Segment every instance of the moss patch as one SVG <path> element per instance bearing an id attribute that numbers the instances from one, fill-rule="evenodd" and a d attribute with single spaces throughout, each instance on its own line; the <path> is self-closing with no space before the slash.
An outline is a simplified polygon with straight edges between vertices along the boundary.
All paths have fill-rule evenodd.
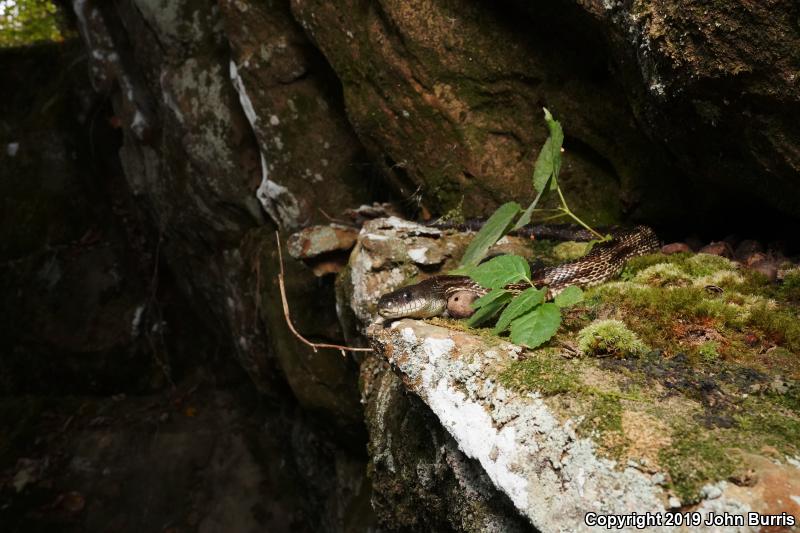
<path id="1" fill-rule="evenodd" d="M 535 390 L 546 396 L 577 391 L 580 385 L 577 379 L 577 368 L 575 363 L 562 359 L 550 350 L 539 350 L 533 357 L 520 361 L 515 361 L 500 374 L 500 381 L 506 386 L 518 390 Z"/>
<path id="2" fill-rule="evenodd" d="M 762 275 L 741 269 L 734 263 L 718 256 L 681 254 L 668 257 L 658 254 L 630 260 L 620 280 L 588 290 L 586 301 L 565 315 L 562 329 L 550 345 L 498 371 L 501 384 L 519 391 L 538 391 L 555 412 L 578 421 L 578 434 L 592 437 L 600 453 L 624 465 L 632 458 L 648 468 L 668 474 L 667 487 L 686 504 L 699 499 L 702 485 L 723 479 L 746 479 L 746 454 L 760 454 L 765 446 L 788 456 L 800 455 L 800 300 L 800 276 L 791 272 L 782 285 L 769 283 Z M 631 352 L 640 356 L 564 359 L 571 345 L 588 354 Z M 541 250 L 548 251 L 544 243 L 536 243 Z M 546 258 L 555 258 L 551 247 Z"/>
<path id="3" fill-rule="evenodd" d="M 670 476 L 670 486 L 683 503 L 690 502 L 697 499 L 699 489 L 710 480 L 718 480 L 730 478 L 740 466 L 739 462 L 730 450 L 726 450 L 716 435 L 703 433 L 691 425 L 677 428 L 673 433 L 674 439 L 671 445 L 661 450 L 659 456 L 660 463 L 668 472 Z"/>
<path id="4" fill-rule="evenodd" d="M 592 355 L 638 356 L 647 351 L 647 347 L 642 342 L 635 333 L 629 330 L 624 323 L 618 320 L 601 320 L 592 323 L 584 328 L 577 334 L 578 346 L 583 354 Z"/>

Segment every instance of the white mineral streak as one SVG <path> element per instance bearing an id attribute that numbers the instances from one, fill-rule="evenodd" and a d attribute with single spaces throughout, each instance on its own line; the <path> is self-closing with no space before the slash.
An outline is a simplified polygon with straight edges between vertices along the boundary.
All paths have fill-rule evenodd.
<path id="1" fill-rule="evenodd" d="M 259 147 L 262 179 L 255 195 L 264 209 L 279 226 L 286 229 L 294 229 L 299 225 L 300 213 L 300 208 L 296 198 L 289 189 L 269 179 L 269 168 L 264 150 Z M 259 119 L 239 73 L 235 62 L 231 59 L 230 66 L 230 78 L 238 94 L 242 108 L 254 133 L 258 133 L 257 125 Z"/>
<path id="2" fill-rule="evenodd" d="M 411 259 L 413 261 L 417 263 L 424 264 L 427 262 L 427 248 L 413 248 L 408 250 L 408 255 Z"/>
<path id="3" fill-rule="evenodd" d="M 496 384 L 492 377 L 498 364 L 518 358 L 521 348 L 508 343 L 494 344 L 490 347 L 479 337 L 413 320 L 399 320 L 387 328 L 371 327 L 367 331 L 408 388 L 427 404 L 466 455 L 477 460 L 497 488 L 507 494 L 520 513 L 542 532 L 598 531 L 583 522 L 587 513 L 624 515 L 667 512 L 671 496 L 661 487 L 664 478 L 597 456 L 593 440 L 576 436 L 574 419 L 560 420 L 537 394 L 520 394 Z M 403 274 L 387 260 L 381 262 L 370 242 L 383 242 L 375 238 L 382 235 L 391 246 L 381 244 L 394 254 L 407 236 L 417 235 L 430 229 L 405 221 L 389 218 L 367 222 L 351 257 L 352 306 L 361 320 L 374 318 L 374 303 L 378 296 L 403 282 Z M 696 510 L 702 513 L 746 513 L 751 509 L 735 499 L 723 482 L 708 486 L 707 495 L 714 498 L 702 501 Z M 699 527 L 691 531 L 750 531 L 748 527 L 740 528 Z M 632 524 L 617 531 L 637 531 Z M 384 270 L 372 268 L 374 264 L 385 264 Z M 658 531 L 676 530 L 664 527 Z"/>
<path id="4" fill-rule="evenodd" d="M 131 337 L 137 337 L 139 334 L 143 313 L 145 309 L 145 305 L 139 305 L 135 310 L 131 326 Z"/>

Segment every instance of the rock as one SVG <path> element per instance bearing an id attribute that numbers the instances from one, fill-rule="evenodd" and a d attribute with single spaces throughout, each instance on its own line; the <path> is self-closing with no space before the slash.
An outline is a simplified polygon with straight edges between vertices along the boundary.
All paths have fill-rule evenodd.
<path id="1" fill-rule="evenodd" d="M 742 262 L 746 262 L 748 258 L 754 254 L 763 252 L 763 247 L 759 241 L 747 239 L 742 241 L 736 246 L 734 255 L 735 259 Z"/>
<path id="2" fill-rule="evenodd" d="M 713 242 L 701 248 L 698 253 L 703 253 L 712 255 L 716 255 L 728 258 L 733 258 L 733 251 L 728 243 L 721 241 L 717 242 Z"/>
<path id="3" fill-rule="evenodd" d="M 718 193 L 723 189 L 736 195 L 742 205 L 751 206 L 756 201 L 794 216 L 800 215 L 800 179 L 800 153 L 790 147 L 800 145 L 800 134 L 794 112 L 785 113 L 800 101 L 800 89 L 790 63 L 775 60 L 776 56 L 798 58 L 800 42 L 793 2 L 700 5 L 674 0 L 658 0 L 644 3 L 575 2 L 584 13 L 592 17 L 610 42 L 610 56 L 616 66 L 643 132 L 662 144 L 693 183 L 704 183 L 707 200 L 719 202 L 723 214 L 738 202 Z"/>
<path id="4" fill-rule="evenodd" d="M 681 242 L 674 242 L 676 243 L 665 244 L 661 249 L 661 253 L 667 255 L 671 255 L 677 253 L 692 253 L 692 248 L 688 244 Z"/>
<path id="5" fill-rule="evenodd" d="M 704 244 L 702 240 L 695 236 L 689 236 L 684 240 L 689 246 L 692 250 L 696 252 L 702 248 Z"/>
<path id="6" fill-rule="evenodd" d="M 289 236 L 287 243 L 287 249 L 290 255 L 296 259 L 310 259 L 326 253 L 337 251 L 349 251 L 355 243 L 359 229 L 337 224 L 310 226 Z"/>
<path id="7" fill-rule="evenodd" d="M 235 88 L 241 108 L 257 142 L 256 166 L 260 182 L 257 194 L 264 208 L 279 226 L 292 230 L 314 222 L 319 223 L 325 220 L 324 213 L 334 214 L 371 200 L 364 182 L 363 170 L 368 164 L 364 151 L 347 119 L 340 101 L 339 82 L 317 50 L 310 44 L 290 13 L 288 0 L 265 3 L 249 0 L 224 0 L 219 2 L 221 22 L 225 23 L 219 36 L 230 49 L 230 60 L 226 59 L 222 71 L 226 76 L 226 85 Z"/>
<path id="8" fill-rule="evenodd" d="M 291 7 L 296 19 L 317 44 L 341 80 L 348 116 L 360 140 L 401 195 L 411 198 L 419 188 L 421 207 L 440 214 L 462 203 L 465 217 L 485 215 L 505 200 L 529 203 L 535 194 L 530 185 L 531 170 L 547 134 L 541 107 L 544 101 L 577 142 L 566 148 L 566 164 L 560 178 L 563 187 L 574 192 L 569 203 L 595 223 L 617 222 L 624 208 L 622 197 L 635 204 L 638 192 L 620 185 L 607 165 L 599 164 L 592 154 L 603 153 L 624 176 L 623 185 L 634 178 L 637 169 L 667 178 L 668 162 L 640 157 L 647 143 L 636 132 L 626 103 L 617 90 L 595 83 L 588 72 L 600 71 L 603 60 L 588 53 L 576 42 L 562 43 L 562 59 L 553 62 L 541 33 L 553 20 L 543 13 L 526 20 L 524 27 L 508 23 L 521 14 L 482 3 L 459 0 L 445 6 L 427 0 L 411 7 L 404 0 L 373 1 L 349 0 L 336 5 L 319 0 L 294 0 Z M 579 89 L 575 92 L 562 90 L 556 79 L 570 79 Z M 654 178 L 643 188 L 651 188 L 665 183 Z M 564 34 L 581 34 L 563 27 Z M 607 127 L 615 122 L 613 136 Z"/>
<path id="9" fill-rule="evenodd" d="M 361 368 L 362 398 L 369 435 L 370 474 L 372 491 L 372 505 L 379 519 L 389 530 L 482 532 L 487 531 L 521 532 L 531 530 L 526 520 L 517 514 L 508 498 L 496 488 L 479 464 L 465 455 L 458 444 L 419 398 L 407 392 L 401 380 L 383 359 L 372 356 L 363 362 Z"/>
<path id="10" fill-rule="evenodd" d="M 744 265 L 751 268 L 754 264 L 765 261 L 769 258 L 765 253 L 761 252 L 754 252 L 746 256 L 741 260 Z"/>
<path id="11" fill-rule="evenodd" d="M 767 259 L 757 261 L 749 266 L 749 268 L 764 275 L 771 282 L 775 282 L 777 279 L 778 270 L 778 266 L 774 260 Z"/>

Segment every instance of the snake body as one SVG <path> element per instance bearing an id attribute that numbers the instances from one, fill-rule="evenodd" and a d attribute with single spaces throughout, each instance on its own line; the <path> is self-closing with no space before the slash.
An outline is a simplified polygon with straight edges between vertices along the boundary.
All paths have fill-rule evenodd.
<path id="1" fill-rule="evenodd" d="M 617 233 L 611 240 L 595 245 L 588 254 L 578 259 L 552 266 L 535 269 L 531 274 L 531 280 L 536 287 L 548 286 L 548 299 L 553 297 L 570 285 L 589 287 L 603 283 L 619 275 L 628 260 L 634 257 L 656 252 L 660 246 L 659 240 L 651 228 L 644 226 L 637 226 L 631 229 Z M 448 307 L 448 300 L 457 293 L 468 293 L 476 297 L 486 295 L 489 291 L 467 276 L 437 275 L 426 279 L 414 285 L 403 287 L 382 296 L 378 303 L 378 313 L 386 319 L 407 318 L 429 318 L 443 314 Z M 505 286 L 508 291 L 519 292 L 531 286 L 526 283 L 516 283 Z"/>

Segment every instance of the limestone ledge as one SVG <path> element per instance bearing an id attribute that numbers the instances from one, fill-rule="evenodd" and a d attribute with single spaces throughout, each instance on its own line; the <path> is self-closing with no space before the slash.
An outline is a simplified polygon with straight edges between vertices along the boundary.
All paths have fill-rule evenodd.
<path id="1" fill-rule="evenodd" d="M 572 419 L 561 423 L 537 394 L 518 395 L 492 380 L 492 367 L 519 356 L 522 348 L 505 342 L 489 345 L 481 337 L 413 320 L 400 320 L 385 328 L 378 324 L 369 330 L 373 345 L 396 369 L 408 389 L 418 395 L 432 410 L 466 455 L 477 460 L 497 487 L 509 496 L 517 509 L 542 532 L 591 530 L 584 523 L 584 515 L 589 512 L 601 514 L 664 513 L 669 510 L 669 497 L 659 484 L 663 476 L 649 474 L 632 467 L 619 468 L 615 461 L 597 456 L 592 440 L 576 437 Z M 716 498 L 704 500 L 695 511 L 721 513 L 745 514 L 752 508 L 729 494 L 728 484 L 722 480 L 710 494 Z M 709 532 L 729 529 L 709 528 Z M 748 531 L 731 527 L 730 531 Z"/>
<path id="2" fill-rule="evenodd" d="M 404 319 L 387 325 L 375 320 L 374 303 L 380 294 L 393 289 L 410 277 L 431 272 L 430 265 L 414 259 L 436 257 L 438 266 L 448 262 L 450 253 L 463 243 L 453 244 L 450 235 L 396 218 L 374 220 L 364 225 L 350 261 L 350 304 L 378 355 L 390 363 L 408 389 L 425 402 L 468 457 L 477 460 L 497 488 L 509 497 L 516 509 L 540 531 L 590 531 L 583 521 L 586 513 L 625 515 L 633 513 L 666 513 L 679 504 L 664 487 L 665 473 L 640 470 L 635 463 L 621 464 L 598 453 L 594 440 L 576 435 L 578 419 L 561 416 L 552 411 L 538 392 L 521 393 L 507 388 L 496 382 L 497 370 L 521 356 L 523 348 L 509 343 L 420 321 Z M 705 499 L 682 511 L 701 512 L 704 519 L 709 513 L 742 515 L 765 508 L 755 491 L 721 480 L 711 480 L 704 490 Z M 747 527 L 692 527 L 691 531 L 756 531 Z"/>

